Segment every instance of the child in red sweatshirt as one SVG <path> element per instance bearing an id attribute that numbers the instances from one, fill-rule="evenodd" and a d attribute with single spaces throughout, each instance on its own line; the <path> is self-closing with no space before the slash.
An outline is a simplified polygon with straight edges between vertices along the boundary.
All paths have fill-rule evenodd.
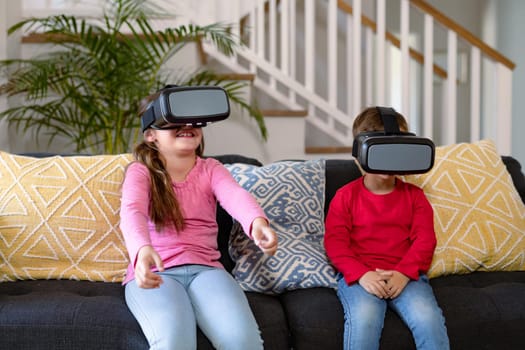
<path id="1" fill-rule="evenodd" d="M 393 309 L 411 330 L 418 349 L 450 349 L 444 318 L 435 298 L 426 273 L 430 266 L 436 244 L 436 238 L 433 225 L 433 209 L 421 189 L 400 179 L 394 175 L 365 173 L 363 177 L 349 183 L 338 190 L 330 205 L 327 216 L 324 243 L 328 257 L 339 272 L 338 296 L 345 311 L 344 349 L 378 349 L 387 306 Z M 377 107 L 369 107 L 359 114 L 352 125 L 354 138 L 361 132 L 385 130 L 382 119 Z M 396 118 L 401 131 L 408 131 L 406 120 L 397 113 Z"/>

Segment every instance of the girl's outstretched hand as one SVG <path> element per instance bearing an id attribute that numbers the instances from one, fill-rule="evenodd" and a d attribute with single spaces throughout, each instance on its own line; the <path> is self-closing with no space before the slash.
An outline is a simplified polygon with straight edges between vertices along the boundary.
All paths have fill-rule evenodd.
<path id="1" fill-rule="evenodd" d="M 275 232 L 270 226 L 267 220 L 263 218 L 259 217 L 252 222 L 252 236 L 255 243 L 264 253 L 270 255 L 274 255 L 277 249 L 278 245 L 278 241 L 277 236 Z"/>
<path id="2" fill-rule="evenodd" d="M 149 289 L 152 288 L 159 288 L 162 283 L 162 277 L 150 270 L 152 266 L 156 267 L 158 271 L 164 271 L 163 263 L 159 255 L 151 245 L 147 245 L 140 248 L 137 256 L 137 260 L 135 266 L 135 278 L 137 285 L 141 288 Z"/>

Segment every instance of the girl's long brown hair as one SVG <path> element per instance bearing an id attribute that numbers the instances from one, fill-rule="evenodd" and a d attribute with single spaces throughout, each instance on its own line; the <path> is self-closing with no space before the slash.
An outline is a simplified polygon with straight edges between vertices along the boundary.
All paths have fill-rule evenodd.
<path id="1" fill-rule="evenodd" d="M 185 224 L 183 214 L 175 193 L 173 189 L 172 180 L 165 166 L 165 161 L 154 143 L 144 140 L 136 146 L 133 152 L 134 159 L 143 164 L 148 168 L 150 176 L 150 193 L 149 214 L 150 218 L 155 225 L 157 231 L 160 232 L 162 228 L 172 226 L 178 231 L 182 230 Z M 156 93 L 140 101 L 139 116 L 143 114 L 150 102 L 160 95 Z M 197 156 L 202 157 L 204 148 L 204 138 L 196 152 Z"/>

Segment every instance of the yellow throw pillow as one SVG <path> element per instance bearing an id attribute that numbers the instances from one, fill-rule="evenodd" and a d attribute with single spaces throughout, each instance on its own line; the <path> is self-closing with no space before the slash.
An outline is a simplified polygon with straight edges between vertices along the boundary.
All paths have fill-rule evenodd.
<path id="1" fill-rule="evenodd" d="M 462 274 L 474 271 L 500 271 L 525 270 L 525 207 L 493 142 L 488 140 L 470 144 L 464 143 L 437 147 L 435 164 L 432 170 L 426 174 L 405 176 L 401 178 L 422 188 L 434 209 L 434 223 L 437 239 L 437 245 L 432 264 L 429 271 L 429 277 L 451 274 Z"/>
<path id="2" fill-rule="evenodd" d="M 118 228 L 120 203 L 120 188 L 125 166 L 132 160 L 130 155 L 79 156 L 39 158 L 21 156 L 0 152 L 0 281 L 7 281 L 31 279 L 66 279 L 117 282 L 123 279 L 128 262 L 128 257 L 122 235 Z"/>

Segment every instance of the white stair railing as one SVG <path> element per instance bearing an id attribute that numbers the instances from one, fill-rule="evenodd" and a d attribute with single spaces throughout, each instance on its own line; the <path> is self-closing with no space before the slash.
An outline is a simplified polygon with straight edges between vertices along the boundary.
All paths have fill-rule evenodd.
<path id="1" fill-rule="evenodd" d="M 475 141 L 484 138 L 494 139 L 501 153 L 511 154 L 511 120 L 512 72 L 514 64 L 422 0 L 345 0 L 228 0 L 220 2 L 223 8 L 238 8 L 234 11 L 216 12 L 221 16 L 211 20 L 239 23 L 239 18 L 227 16 L 234 13 L 248 19 L 244 28 L 250 32 L 243 37 L 248 47 L 239 51 L 237 60 L 226 62 L 213 50 L 210 54 L 233 69 L 244 69 L 257 75 L 254 84 L 277 101 L 291 108 L 302 108 L 309 111 L 308 121 L 332 136 L 344 145 L 350 145 L 352 140 L 350 129 L 353 117 L 367 105 L 391 105 L 407 117 L 413 131 L 434 139 L 437 144 Z M 396 17 L 397 28 L 387 28 L 386 14 Z M 194 6 L 207 6 L 205 1 L 194 2 Z M 203 24 L 196 14 L 194 21 Z"/>

